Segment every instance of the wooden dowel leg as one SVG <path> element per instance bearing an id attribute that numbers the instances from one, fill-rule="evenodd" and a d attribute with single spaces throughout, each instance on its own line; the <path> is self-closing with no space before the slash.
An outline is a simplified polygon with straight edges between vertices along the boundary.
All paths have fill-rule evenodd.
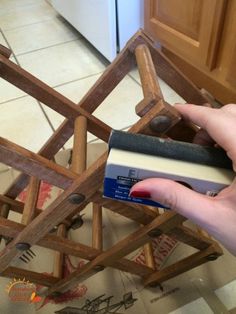
<path id="1" fill-rule="evenodd" d="M 55 252 L 54 255 L 54 264 L 53 273 L 53 277 L 60 278 L 64 277 L 63 276 L 63 272 L 64 258 L 64 254 L 59 252 Z M 65 224 L 60 224 L 58 227 L 57 232 L 57 236 L 65 238 L 67 233 Z"/>
<path id="2" fill-rule="evenodd" d="M 71 169 L 74 173 L 80 174 L 86 169 L 86 165 L 87 143 L 87 120 L 84 116 L 80 116 L 75 119 L 74 128 L 74 138 L 73 149 Z M 53 276 L 59 278 L 63 278 L 63 268 L 65 256 L 64 254 L 59 252 L 54 252 L 54 265 Z M 66 238 L 67 234 L 67 227 L 63 223 L 58 226 L 57 232 L 57 236 Z"/>
<path id="3" fill-rule="evenodd" d="M 40 185 L 40 181 L 39 179 L 35 177 L 31 177 L 30 180 L 29 185 L 27 189 L 27 195 L 23 212 L 21 222 L 22 224 L 27 225 L 34 219 L 36 211 L 37 202 L 39 193 Z"/>
<path id="4" fill-rule="evenodd" d="M 154 270 L 156 269 L 155 265 L 155 261 L 153 255 L 153 247 L 151 242 L 146 244 L 145 244 L 143 248 L 144 249 L 144 253 L 145 257 L 146 265 L 147 266 L 153 269 Z"/>
<path id="5" fill-rule="evenodd" d="M 143 44 L 138 46 L 135 50 L 135 54 L 139 71 L 141 81 L 143 90 L 144 97 L 149 98 L 155 99 L 157 101 L 163 98 L 162 94 L 157 78 L 156 70 L 155 69 L 149 49 L 146 45 Z"/>
<path id="6" fill-rule="evenodd" d="M 74 137 L 73 150 L 72 161 L 71 170 L 77 173 L 77 174 L 81 174 L 86 168 L 86 164 L 87 144 L 87 119 L 83 116 L 81 116 L 76 119 L 75 120 L 75 126 Z"/>
<path id="7" fill-rule="evenodd" d="M 6 218 L 7 220 L 11 207 L 9 204 L 3 204 L 1 208 L 0 217 Z M 2 235 L 0 235 L 0 243 L 2 239 Z"/>
<path id="8" fill-rule="evenodd" d="M 156 270 L 155 260 L 153 254 L 153 247 L 152 242 L 148 242 L 150 243 L 146 243 L 143 247 L 145 259 L 146 265 L 154 270 Z M 159 209 L 154 207 L 150 207 L 157 215 L 157 216 L 161 215 L 159 213 Z"/>
<path id="9" fill-rule="evenodd" d="M 28 186 L 27 190 L 27 194 L 25 203 L 22 215 L 21 222 L 24 225 L 28 225 L 34 219 L 36 215 L 37 203 L 39 193 L 40 185 L 40 181 L 38 178 L 34 177 L 30 177 L 29 185 Z M 22 260 L 27 263 L 36 254 L 31 250 L 27 250 L 28 254 L 18 257 Z"/>
<path id="10" fill-rule="evenodd" d="M 92 247 L 98 249 L 98 250 L 102 250 L 103 249 L 103 245 L 102 226 L 102 206 L 98 204 L 94 203 L 93 204 L 93 211 L 92 230 Z"/>

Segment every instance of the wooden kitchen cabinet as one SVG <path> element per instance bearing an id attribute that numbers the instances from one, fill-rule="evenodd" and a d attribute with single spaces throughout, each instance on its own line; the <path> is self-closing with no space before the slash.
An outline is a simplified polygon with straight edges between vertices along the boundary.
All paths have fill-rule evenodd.
<path id="1" fill-rule="evenodd" d="M 199 88 L 203 88 L 210 92 L 217 100 L 223 103 L 236 103 L 236 0 L 145 0 L 145 30 L 153 38 L 161 43 L 162 50 Z"/>

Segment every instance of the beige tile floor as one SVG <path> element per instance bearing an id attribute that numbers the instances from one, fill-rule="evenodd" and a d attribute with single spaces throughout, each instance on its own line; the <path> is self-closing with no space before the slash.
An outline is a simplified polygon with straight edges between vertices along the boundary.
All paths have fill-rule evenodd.
<path id="1" fill-rule="evenodd" d="M 10 48 L 13 52 L 11 60 L 39 78 L 72 100 L 77 103 L 103 72 L 108 64 L 107 60 L 94 48 L 44 0 L 0 0 L 0 43 Z M 37 151 L 64 119 L 61 115 L 33 99 L 17 88 L 0 78 L 0 136 L 4 137 L 33 151 Z M 120 129 L 127 128 L 139 118 L 135 115 L 134 107 L 142 98 L 142 91 L 139 78 L 138 70 L 133 70 L 94 113 L 98 117 L 115 128 Z M 162 90 L 167 101 L 171 103 L 178 101 L 183 101 L 174 91 L 161 81 Z M 64 146 L 68 148 L 72 147 L 72 139 Z M 88 140 L 94 140 L 95 136 L 88 134 Z"/>

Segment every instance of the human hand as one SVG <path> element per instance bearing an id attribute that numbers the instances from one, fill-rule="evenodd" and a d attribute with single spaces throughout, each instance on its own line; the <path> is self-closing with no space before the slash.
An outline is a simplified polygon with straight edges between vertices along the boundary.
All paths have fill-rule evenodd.
<path id="1" fill-rule="evenodd" d="M 135 191 L 135 198 L 139 192 L 142 195 L 150 195 L 150 199 L 158 202 L 172 209 L 191 220 L 206 230 L 219 241 L 232 253 L 236 256 L 236 177 L 230 186 L 222 190 L 217 196 L 213 197 L 200 194 L 176 182 L 165 179 L 152 178 L 141 181 L 133 186 L 130 192 L 131 196 Z M 215 142 L 225 150 L 229 158 L 232 160 L 234 171 L 236 171 L 236 104 L 227 105 L 219 109 L 215 109 L 193 105 L 181 105 L 179 104 L 174 106 L 180 113 L 184 120 L 191 121 L 202 128 L 197 134 L 194 142 L 203 145 L 211 145 Z"/>

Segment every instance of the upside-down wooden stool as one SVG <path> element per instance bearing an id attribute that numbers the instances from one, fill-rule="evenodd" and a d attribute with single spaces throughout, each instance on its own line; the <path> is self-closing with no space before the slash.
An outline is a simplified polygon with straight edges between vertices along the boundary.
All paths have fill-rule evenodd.
<path id="1" fill-rule="evenodd" d="M 1 236 L 10 239 L 0 254 L 0 276 L 23 278 L 45 286 L 44 295 L 50 295 L 65 291 L 78 282 L 82 281 L 109 266 L 141 277 L 144 286 L 158 284 L 208 261 L 217 259 L 222 253 L 220 246 L 205 233 L 194 231 L 183 225 L 185 218 L 173 211 L 167 211 L 162 214 L 150 207 L 104 199 L 101 195 L 107 152 L 86 170 L 86 135 L 88 131 L 107 143 L 111 131 L 110 127 L 92 115 L 94 111 L 133 67 L 137 64 L 139 71 L 143 90 L 144 98 L 136 107 L 136 112 L 141 118 L 130 128 L 129 132 L 171 137 L 178 140 L 191 141 L 196 131 L 194 127 L 182 121 L 177 111 L 164 100 L 157 79 L 157 74 L 189 103 L 204 105 L 208 102 L 199 91 L 155 46 L 154 42 L 140 30 L 127 44 L 125 48 L 108 67 L 105 72 L 77 105 L 8 59 L 11 53 L 6 47 L 1 47 L 0 62 L 0 76 L 67 118 L 37 154 L 29 151 L 3 138 L 0 138 L 0 161 L 23 172 L 0 198 L 1 207 L 0 228 Z M 163 233 L 197 249 L 196 253 L 160 271 L 155 270 L 152 254 L 151 240 Z M 102 206 L 141 224 L 139 229 L 114 245 L 106 251 L 102 251 Z M 55 260 L 54 275 L 50 276 L 31 271 L 10 266 L 12 261 L 36 244 L 56 251 Z M 67 229 L 75 225 L 80 213 L 89 202 L 93 202 L 92 240 L 91 247 L 74 242 L 66 238 Z M 39 185 L 42 180 L 65 190 L 56 200 L 43 211 L 36 208 Z M 53 161 L 55 155 L 73 134 L 75 134 L 71 169 L 64 168 Z M 71 273 L 68 277 L 62 278 L 63 253 L 88 260 L 83 267 Z M 125 257 L 140 246 L 145 246 L 146 265 L 141 265 Z M 10 210 L 23 214 L 20 224 L 7 219 Z M 14 200 L 27 185 L 29 194 L 25 203 Z M 49 233 L 57 225 L 57 234 Z"/>

